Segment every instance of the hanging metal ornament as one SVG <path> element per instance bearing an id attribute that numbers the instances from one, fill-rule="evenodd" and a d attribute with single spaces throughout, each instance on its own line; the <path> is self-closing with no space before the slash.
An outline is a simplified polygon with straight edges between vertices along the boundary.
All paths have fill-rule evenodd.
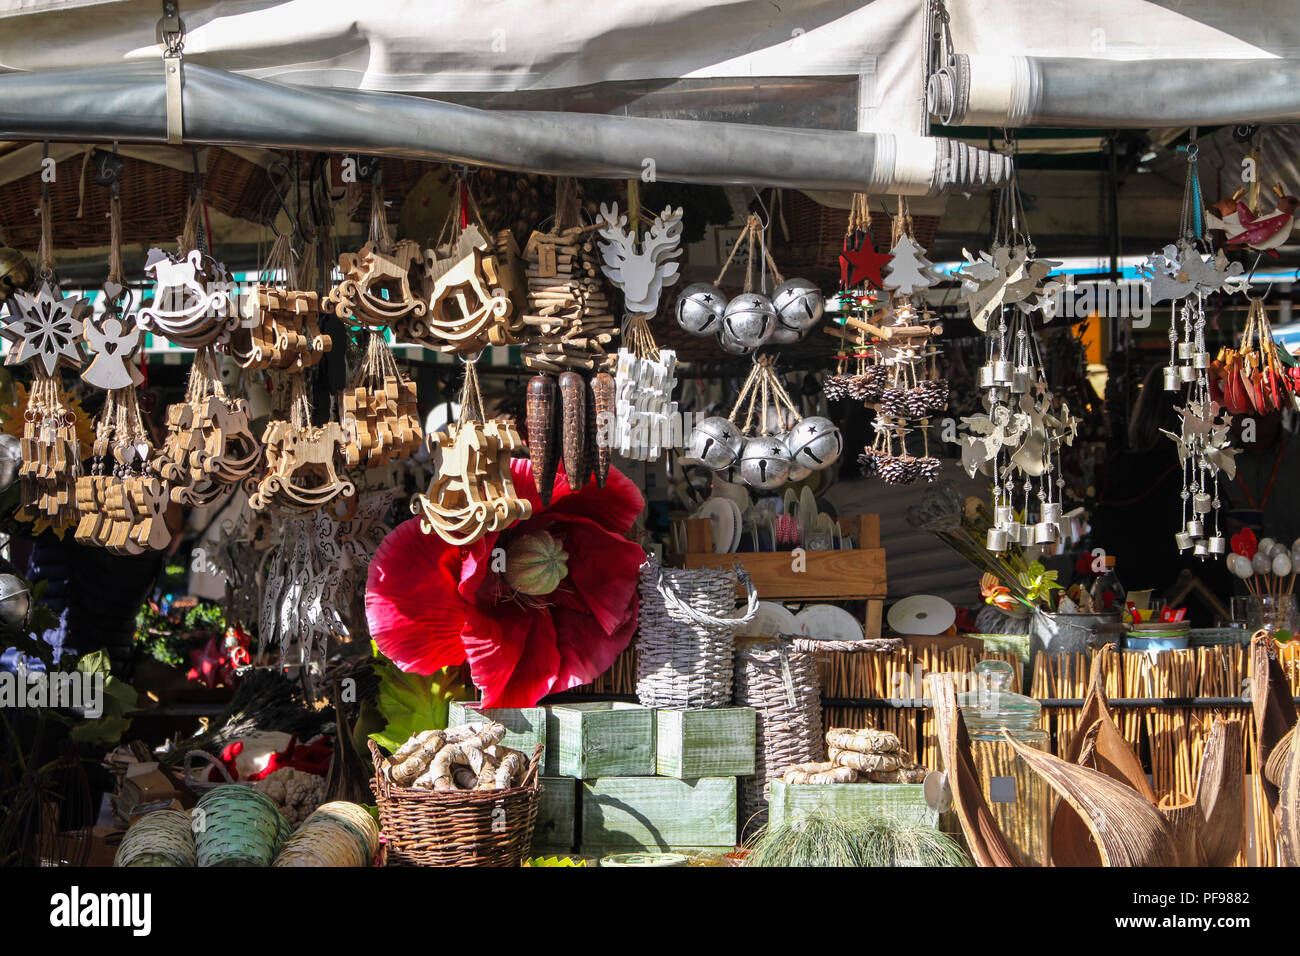
<path id="1" fill-rule="evenodd" d="M 842 452 L 842 437 L 837 427 L 826 418 L 815 416 L 805 418 L 798 411 L 775 371 L 773 356 L 759 356 L 740 391 L 730 416 L 706 418 L 695 426 L 687 440 L 688 456 L 715 471 L 737 467 L 741 481 L 758 490 L 767 491 L 806 477 L 812 471 L 827 468 L 837 460 Z"/>
<path id="2" fill-rule="evenodd" d="M 20 447 L 22 462 L 18 470 L 23 500 L 17 516 L 24 521 L 46 520 L 59 535 L 77 519 L 75 485 L 82 472 L 81 452 L 69 399 L 62 386 L 59 370 L 64 367 L 80 370 L 82 362 L 81 342 L 85 317 L 91 312 L 88 298 L 64 299 L 57 283 L 53 253 L 51 210 L 47 189 L 44 185 L 39 209 L 41 232 L 38 267 L 42 287 L 36 297 L 17 289 L 6 300 L 10 314 L 0 332 L 11 344 L 4 364 L 29 366 L 33 379 L 26 406 Z"/>
<path id="3" fill-rule="evenodd" d="M 1228 546 L 1220 525 L 1219 471 L 1235 475 L 1234 450 L 1230 449 L 1228 435 L 1231 418 L 1211 397 L 1211 362 L 1206 343 L 1205 297 L 1221 291 L 1231 293 L 1244 288 L 1241 263 L 1228 263 L 1222 251 L 1215 253 L 1204 227 L 1202 198 L 1198 168 L 1198 148 L 1193 141 L 1186 146 L 1187 166 L 1178 241 L 1151 255 L 1140 271 L 1150 280 L 1152 303 L 1171 301 L 1169 362 L 1164 371 L 1164 390 L 1183 393 L 1180 433 L 1163 432 L 1177 443 L 1183 472 L 1183 520 L 1174 537 L 1179 551 L 1192 551 L 1198 558 L 1225 554 Z M 1224 393 L 1234 400 L 1245 383 L 1236 367 Z"/>
<path id="4" fill-rule="evenodd" d="M 716 335 L 721 350 L 730 355 L 746 355 L 765 345 L 788 345 L 800 340 L 821 323 L 825 309 L 825 300 L 814 283 L 802 278 L 785 279 L 778 269 L 764 241 L 764 226 L 760 217 L 751 213 L 713 283 L 696 283 L 686 287 L 677 300 L 676 313 L 678 325 L 695 335 Z M 720 286 L 742 246 L 746 250 L 743 292 L 728 301 Z M 776 285 L 770 296 L 767 292 L 769 271 Z M 758 290 L 754 286 L 756 262 L 760 268 Z"/>
<path id="5" fill-rule="evenodd" d="M 985 361 L 976 374 L 985 413 L 962 418 L 967 433 L 961 436 L 963 465 L 972 478 L 977 471 L 993 478 L 993 522 L 985 544 L 991 552 L 1002 552 L 1015 547 L 1053 546 L 1072 532 L 1065 519 L 1061 498 L 1065 484 L 1061 464 L 1062 447 L 1073 444 L 1078 424 L 1066 403 L 1050 391 L 1032 324 L 1037 313 L 1047 322 L 1045 279 L 1059 263 L 1035 258 L 1035 248 L 1028 232 L 1015 176 L 1000 196 L 996 238 L 991 251 L 975 257 L 965 253 L 968 264 L 958 275 L 964 280 L 968 307 L 977 326 L 985 333 Z"/>

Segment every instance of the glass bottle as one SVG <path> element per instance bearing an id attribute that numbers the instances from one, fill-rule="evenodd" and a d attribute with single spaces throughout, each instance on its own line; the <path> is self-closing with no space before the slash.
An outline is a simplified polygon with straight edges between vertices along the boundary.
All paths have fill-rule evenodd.
<path id="1" fill-rule="evenodd" d="M 1047 784 L 1019 759 L 1001 732 L 1005 731 L 1021 744 L 1045 751 L 1050 749 L 1048 732 L 1040 727 L 1041 705 L 1037 700 L 1011 691 L 1013 672 L 1009 664 L 998 659 L 978 662 L 975 669 L 975 689 L 958 695 L 958 702 L 971 739 L 973 757 L 985 797 L 1002 832 L 1026 866 L 1047 866 L 1050 859 L 1050 793 Z"/>
<path id="2" fill-rule="evenodd" d="M 1127 592 L 1115 572 L 1116 558 L 1112 555 L 1106 555 L 1102 558 L 1104 567 L 1102 572 L 1093 583 L 1089 591 L 1095 611 L 1124 610 Z"/>

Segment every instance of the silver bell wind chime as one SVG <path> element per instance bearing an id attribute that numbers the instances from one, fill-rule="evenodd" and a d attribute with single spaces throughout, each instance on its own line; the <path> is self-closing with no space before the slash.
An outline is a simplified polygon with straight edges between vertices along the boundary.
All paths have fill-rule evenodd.
<path id="1" fill-rule="evenodd" d="M 1178 549 L 1202 557 L 1225 554 L 1228 546 L 1220 524 L 1219 472 L 1225 473 L 1229 480 L 1235 477 L 1237 450 L 1229 447 L 1230 416 L 1210 395 L 1210 358 L 1205 339 L 1205 297 L 1216 293 L 1243 291 L 1245 282 L 1241 263 L 1229 263 L 1222 250 L 1215 254 L 1204 228 L 1196 143 L 1186 145 L 1187 169 L 1178 241 L 1151 255 L 1139 270 L 1151 283 L 1151 303 L 1171 302 L 1169 363 L 1163 373 L 1165 391 L 1183 392 L 1183 405 L 1177 408 L 1181 423 L 1179 433 L 1161 430 L 1177 444 L 1182 471 L 1182 526 L 1174 533 Z"/>
<path id="2" fill-rule="evenodd" d="M 964 298 L 975 326 L 985 335 L 985 361 L 976 374 L 985 413 L 961 418 L 968 433 L 961 436 L 963 465 L 971 477 L 978 471 L 993 479 L 993 523 L 987 534 L 987 549 L 998 554 L 1012 547 L 1051 546 L 1066 536 L 1062 500 L 1061 448 L 1072 443 L 1078 426 L 1066 403 L 1049 389 L 1033 327 L 1034 313 L 1044 314 L 1046 276 L 1061 263 L 1035 258 L 1035 248 L 1028 230 L 1015 176 L 999 196 L 997 231 L 991 250 L 974 257 L 963 249 L 967 265 L 956 275 L 963 280 Z"/>

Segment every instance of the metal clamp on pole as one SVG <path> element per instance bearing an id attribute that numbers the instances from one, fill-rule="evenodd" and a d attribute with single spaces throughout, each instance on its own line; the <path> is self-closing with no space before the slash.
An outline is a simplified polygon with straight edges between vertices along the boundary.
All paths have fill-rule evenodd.
<path id="1" fill-rule="evenodd" d="M 166 88 L 166 98 L 167 142 L 174 145 L 183 143 L 183 107 L 182 90 L 183 68 L 182 64 L 185 26 L 179 15 L 177 0 L 164 0 L 162 18 L 158 21 L 157 34 L 158 41 L 163 50 L 163 65 Z"/>

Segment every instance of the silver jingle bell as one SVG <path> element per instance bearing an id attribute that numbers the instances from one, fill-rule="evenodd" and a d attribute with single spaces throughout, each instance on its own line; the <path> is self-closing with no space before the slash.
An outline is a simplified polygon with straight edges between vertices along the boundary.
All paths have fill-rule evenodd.
<path id="1" fill-rule="evenodd" d="M 763 344 L 770 332 L 776 319 L 776 313 L 771 300 L 765 296 L 757 293 L 742 293 L 727 304 L 722 321 L 723 331 L 735 343 L 750 348 L 755 348 Z"/>
<path id="2" fill-rule="evenodd" d="M 742 344 L 734 340 L 728 333 L 724 325 L 719 333 L 717 337 L 718 343 L 723 352 L 733 355 L 742 356 L 751 354 L 755 349 L 755 347 Z"/>
<path id="3" fill-rule="evenodd" d="M 1030 385 L 1030 373 L 1028 369 L 1018 369 L 1013 373 L 1011 381 L 1010 389 L 1013 394 L 1024 394 L 1028 392 Z"/>
<path id="4" fill-rule="evenodd" d="M 1191 536 L 1184 532 L 1180 532 L 1175 535 L 1176 544 L 1179 550 L 1183 551 L 1187 550 L 1193 546 L 1194 542 Z"/>
<path id="5" fill-rule="evenodd" d="M 741 479 L 750 487 L 766 490 L 778 487 L 786 482 L 793 465 L 786 444 L 781 438 L 773 436 L 747 438 L 742 450 L 739 467 Z"/>
<path id="6" fill-rule="evenodd" d="M 1004 385 L 1009 385 L 1012 383 L 1014 374 L 1014 366 L 1010 361 L 1000 360 L 992 363 L 993 377 L 995 384 Z"/>
<path id="7" fill-rule="evenodd" d="M 1055 543 L 1058 539 L 1058 530 L 1055 523 L 1043 521 L 1038 523 L 1034 526 L 1034 544 L 1048 544 Z"/>
<path id="8" fill-rule="evenodd" d="M 1041 505 L 1040 514 L 1040 520 L 1044 522 L 1049 522 L 1056 523 L 1060 521 L 1062 516 L 1062 505 L 1058 502 L 1046 502 Z"/>
<path id="9" fill-rule="evenodd" d="M 31 594 L 22 579 L 13 574 L 0 574 L 0 631 L 21 632 L 26 630 L 31 604 Z"/>
<path id="10" fill-rule="evenodd" d="M 813 474 L 813 469 L 796 463 L 791 469 L 786 480 L 789 483 L 800 482 L 807 478 Z"/>
<path id="11" fill-rule="evenodd" d="M 1199 519 L 1190 519 L 1186 525 L 1186 533 L 1193 538 L 1198 538 L 1204 535 L 1204 523 Z"/>
<path id="12" fill-rule="evenodd" d="M 1208 539 L 1208 549 L 1211 554 L 1222 554 L 1226 553 L 1227 545 L 1227 538 L 1217 535 Z"/>
<path id="13" fill-rule="evenodd" d="M 1193 368 L 1200 370 L 1204 370 L 1209 368 L 1210 358 L 1208 352 L 1197 352 L 1192 357 L 1191 364 Z"/>
<path id="14" fill-rule="evenodd" d="M 993 369 L 992 365 L 987 364 L 979 367 L 977 371 L 977 385 L 982 388 L 989 388 L 996 384 L 994 380 Z"/>
<path id="15" fill-rule="evenodd" d="M 716 334 L 720 328 L 722 319 L 727 303 L 727 296 L 716 286 L 706 283 L 695 283 L 686 287 L 677 300 L 676 311 L 677 322 L 686 331 L 699 335 Z"/>
<path id="16" fill-rule="evenodd" d="M 818 470 L 828 467 L 841 456 L 843 441 L 840 431 L 829 419 L 819 416 L 813 416 L 802 419 L 786 435 L 786 445 L 795 464 Z"/>
<path id="17" fill-rule="evenodd" d="M 688 455 L 715 471 L 725 469 L 733 465 L 739 457 L 744 446 L 744 438 L 737 427 L 727 417 L 715 416 L 700 421 L 692 431 L 688 443 Z"/>
<path id="18" fill-rule="evenodd" d="M 1005 552 L 1008 547 L 1008 535 L 1007 531 L 1001 528 L 994 527 L 989 529 L 987 536 L 986 543 L 989 550 L 996 553 Z"/>
<path id="19" fill-rule="evenodd" d="M 825 308 L 825 301 L 818 288 L 808 280 L 801 278 L 792 278 L 787 280 L 775 290 L 772 296 L 772 303 L 775 310 L 777 324 L 790 331 L 796 332 L 801 337 L 821 322 Z"/>
<path id="20" fill-rule="evenodd" d="M 1204 557 L 1209 553 L 1206 541 L 1202 540 L 1197 540 L 1194 545 L 1193 550 L 1193 555 Z"/>
<path id="21" fill-rule="evenodd" d="M 1180 341 L 1177 345 L 1176 352 L 1179 359 L 1185 360 L 1191 358 L 1195 352 L 1195 344 L 1190 341 Z"/>
<path id="22" fill-rule="evenodd" d="M 804 337 L 804 333 L 792 330 L 783 325 L 779 321 L 774 323 L 763 345 L 790 345 L 798 342 Z"/>
<path id="23" fill-rule="evenodd" d="M 1199 514 L 1205 514 L 1210 512 L 1212 508 L 1212 500 L 1210 494 L 1203 492 L 1195 494 L 1192 500 L 1193 504 L 1193 510 Z"/>
<path id="24" fill-rule="evenodd" d="M 1005 526 L 1005 528 L 1009 542 L 1013 544 L 1022 544 L 1022 523 L 1013 521 Z"/>
<path id="25" fill-rule="evenodd" d="M 1178 369 L 1174 367 L 1167 367 L 1163 370 L 1164 388 L 1167 391 L 1177 391 L 1181 386 L 1181 379 Z"/>
<path id="26" fill-rule="evenodd" d="M 1005 527 L 1014 522 L 1014 509 L 1009 506 L 1002 505 L 995 508 L 995 525 Z"/>
<path id="27" fill-rule="evenodd" d="M 1198 375 L 1198 370 L 1188 365 L 1182 365 L 1178 367 L 1178 376 L 1183 383 L 1195 381 Z"/>

